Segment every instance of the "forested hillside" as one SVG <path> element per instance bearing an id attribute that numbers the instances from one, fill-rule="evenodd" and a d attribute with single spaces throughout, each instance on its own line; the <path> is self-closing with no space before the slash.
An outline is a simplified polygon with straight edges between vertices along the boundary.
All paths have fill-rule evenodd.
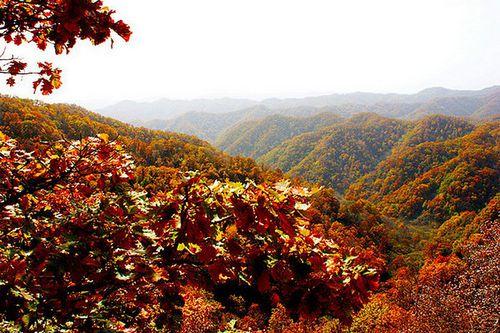
<path id="1" fill-rule="evenodd" d="M 419 140 L 395 149 L 390 156 L 377 166 L 375 170 L 351 185 L 346 194 L 347 198 L 365 198 L 375 203 L 388 215 L 410 220 L 416 220 L 420 223 L 439 225 L 449 219 L 464 212 L 481 210 L 499 191 L 500 167 L 500 123 L 496 122 L 479 126 L 469 134 L 462 136 L 455 133 L 450 140 L 435 142 Z"/>
<path id="2" fill-rule="evenodd" d="M 482 107 L 475 111 L 474 115 L 476 118 L 483 119 L 496 119 L 498 120 L 500 116 L 500 94 L 496 94 L 489 97 L 488 96 L 487 102 Z"/>
<path id="3" fill-rule="evenodd" d="M 294 177 L 301 177 L 309 181 L 323 184 L 342 192 L 354 181 L 375 169 L 377 165 L 388 157 L 393 149 L 407 152 L 406 148 L 415 146 L 421 143 L 441 141 L 460 137 L 472 131 L 475 126 L 467 120 L 436 115 L 427 117 L 417 121 L 402 121 L 383 117 L 373 114 L 361 114 L 351 118 L 340 120 L 336 124 L 296 136 L 285 141 L 256 160 L 271 167 L 280 169 Z M 255 146 L 251 143 L 246 146 L 239 141 L 234 141 L 244 147 L 232 148 L 234 152 L 240 151 L 245 152 L 250 151 Z"/>
<path id="4" fill-rule="evenodd" d="M 105 107 L 98 110 L 100 114 L 127 122 L 132 123 L 143 123 L 154 120 L 161 120 L 170 119 L 186 113 L 193 112 L 220 113 L 226 113 L 252 107 L 255 105 L 255 102 L 247 99 L 238 99 L 223 98 L 219 99 L 199 99 L 187 101 L 183 100 L 174 100 L 162 99 L 151 103 L 145 102 L 123 101 L 111 106 Z"/>
<path id="5" fill-rule="evenodd" d="M 190 133 L 206 140 L 214 141 L 221 132 L 235 124 L 242 121 L 259 118 L 268 114 L 269 110 L 262 106 L 254 106 L 256 107 L 247 108 L 233 112 L 227 113 L 223 113 L 189 112 L 170 120 L 157 120 L 146 122 L 145 126 L 163 130 L 169 130 L 184 133 Z"/>
<path id="6" fill-rule="evenodd" d="M 225 131 L 231 130 L 234 126 L 238 126 L 243 122 L 259 121 L 267 117 L 274 115 L 280 115 L 292 117 L 310 117 L 322 113 L 329 113 L 341 115 L 348 115 L 353 113 L 362 111 L 364 107 L 360 105 L 348 105 L 340 107 L 322 107 L 320 108 L 303 106 L 284 109 L 271 109 L 262 105 L 227 113 L 190 112 L 170 120 L 158 120 L 146 122 L 143 125 L 149 128 L 159 129 L 195 135 L 211 142 L 215 142 L 219 140 L 224 140 Z"/>
<path id="7" fill-rule="evenodd" d="M 238 155 L 258 158 L 274 148 L 289 138 L 308 132 L 314 131 L 341 121 L 344 118 L 332 113 L 322 113 L 315 116 L 309 117 L 292 117 L 279 115 L 271 116 L 255 121 L 250 121 L 239 124 L 222 133 L 216 141 L 216 146 L 232 155 Z"/>
<path id="8" fill-rule="evenodd" d="M 259 101 L 244 99 L 201 99 L 184 101 L 163 99 L 152 102 L 138 103 L 130 101 L 125 101 L 97 110 L 100 113 L 125 121 L 144 121 L 169 119 L 176 116 L 191 112 L 214 113 L 227 113 L 254 107 L 260 105 L 273 110 L 291 109 L 301 107 L 315 108 L 354 105 L 370 106 L 381 105 L 391 105 L 394 109 L 397 105 L 401 105 L 401 112 L 399 116 L 411 113 L 421 105 L 442 98 L 481 98 L 496 95 L 500 92 L 500 86 L 495 86 L 476 91 L 460 90 L 454 90 L 442 88 L 431 88 L 425 89 L 415 94 L 383 94 L 356 92 L 358 93 L 337 94 L 300 98 L 290 98 L 286 99 L 272 98 Z M 438 110 L 446 112 L 453 112 L 453 110 Z M 383 108 L 381 112 L 386 112 L 387 108 Z"/>
<path id="9" fill-rule="evenodd" d="M 112 139 L 116 139 L 122 142 L 140 164 L 153 167 L 164 167 L 177 168 L 181 170 L 201 170 L 212 178 L 226 178 L 243 181 L 247 178 L 261 180 L 267 177 L 262 169 L 251 159 L 239 157 L 233 157 L 221 152 L 206 142 L 195 137 L 171 132 L 158 131 L 135 127 L 88 111 L 75 105 L 55 104 L 46 104 L 28 100 L 6 97 L 0 97 L 0 131 L 30 146 L 34 142 L 41 140 L 51 141 L 63 139 L 78 139 L 102 133 L 106 134 Z"/>
<path id="10" fill-rule="evenodd" d="M 293 138 L 276 147 L 258 160 L 263 163 L 290 173 L 291 175 L 302 177 L 312 182 L 317 182 L 333 188 L 341 192 L 345 190 L 351 182 L 373 169 L 390 151 L 406 132 L 410 125 L 405 122 L 382 117 L 375 114 L 360 114 L 348 120 L 320 130 Z"/>
<path id="11" fill-rule="evenodd" d="M 450 116 L 472 116 L 476 115 L 476 112 L 488 102 L 488 98 L 482 97 L 447 97 L 437 98 L 425 103 L 412 112 L 405 116 L 407 118 L 414 119 L 418 119 L 429 115 L 438 114 Z"/>
<path id="12" fill-rule="evenodd" d="M 438 115 L 431 115 L 413 123 L 411 129 L 406 133 L 398 147 L 400 149 L 404 149 L 407 147 L 412 147 L 421 143 L 430 142 L 443 141 L 460 137 L 469 133 L 474 129 L 474 125 L 468 120 L 461 118 L 457 118 Z"/>
<path id="13" fill-rule="evenodd" d="M 276 163 L 312 181 L 327 184 L 326 188 L 291 186 L 300 183 L 295 179 L 280 181 L 280 173 L 260 167 L 252 159 L 231 157 L 196 137 L 134 127 L 73 106 L 2 97 L 0 101 L 0 189 L 2 226 L 0 232 L 0 329 L 6 332 L 75 329 L 83 331 L 103 328 L 118 333 L 132 329 L 155 332 L 362 332 L 418 332 L 422 331 L 469 332 L 472 327 L 488 330 L 496 326 L 498 296 L 487 293 L 498 284 L 498 234 L 499 122 L 473 125 L 467 120 L 433 115 L 415 122 L 390 119 L 374 114 L 360 114 L 348 119 L 326 112 L 310 118 L 272 116 L 257 122 L 242 122 L 240 131 L 229 132 L 227 141 L 246 147 L 241 139 L 259 143 L 245 154 L 258 154 L 277 146 L 260 160 L 276 156 Z M 335 194 L 346 189 L 345 200 Z M 30 220 L 24 229 L 15 227 Z"/>

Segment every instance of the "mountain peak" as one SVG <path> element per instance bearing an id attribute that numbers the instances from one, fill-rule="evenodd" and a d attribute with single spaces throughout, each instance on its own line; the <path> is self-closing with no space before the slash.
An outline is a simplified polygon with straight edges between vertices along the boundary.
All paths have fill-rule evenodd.
<path id="1" fill-rule="evenodd" d="M 417 93 L 417 95 L 440 95 L 448 93 L 452 91 L 452 90 L 442 87 L 432 87 L 424 89 Z"/>

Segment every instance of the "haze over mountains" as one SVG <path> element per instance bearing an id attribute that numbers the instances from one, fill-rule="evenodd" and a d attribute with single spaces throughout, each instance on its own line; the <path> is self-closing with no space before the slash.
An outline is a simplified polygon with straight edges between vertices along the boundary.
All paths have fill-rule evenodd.
<path id="1" fill-rule="evenodd" d="M 169 130 L 198 136 L 214 143 L 222 132 L 239 123 L 277 114 L 297 117 L 310 116 L 325 112 L 335 113 L 347 117 L 360 112 L 373 112 L 387 117 L 403 119 L 418 119 L 430 114 L 438 114 L 469 117 L 479 119 L 494 117 L 500 113 L 500 86 L 494 86 L 480 90 L 454 90 L 438 87 L 425 89 L 415 94 L 383 94 L 359 92 L 344 94 L 335 94 L 312 97 L 279 99 L 275 98 L 258 101 L 243 99 L 223 98 L 217 99 L 173 100 L 164 99 L 149 103 L 126 101 L 95 111 L 104 115 L 133 124 L 155 129 Z"/>

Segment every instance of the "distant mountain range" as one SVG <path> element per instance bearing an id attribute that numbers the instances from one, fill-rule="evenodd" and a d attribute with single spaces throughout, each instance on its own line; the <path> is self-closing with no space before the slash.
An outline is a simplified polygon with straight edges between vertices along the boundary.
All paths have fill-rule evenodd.
<path id="1" fill-rule="evenodd" d="M 190 112 L 222 113 L 235 111 L 254 106 L 259 104 L 255 101 L 244 99 L 222 98 L 220 99 L 205 99 L 183 100 L 177 100 L 161 99 L 154 102 L 138 102 L 127 100 L 101 109 L 95 110 L 100 114 L 114 118 L 123 121 L 131 123 L 138 122 L 146 122 L 154 120 L 160 120 L 171 119 L 182 114 Z"/>
<path id="2" fill-rule="evenodd" d="M 259 101 L 228 98 L 217 99 L 171 100 L 164 99 L 149 103 L 141 103 L 130 101 L 125 101 L 96 111 L 100 114 L 133 124 L 153 129 L 168 130 L 197 136 L 212 142 L 218 141 L 220 135 L 234 126 L 247 121 L 252 121 L 273 115 L 300 117 L 311 116 L 326 112 L 348 117 L 358 113 L 371 112 L 387 117 L 401 119 L 418 119 L 433 114 L 467 117 L 480 120 L 498 117 L 500 113 L 500 85 L 478 90 L 453 90 L 439 87 L 426 89 L 414 94 L 383 94 L 359 92 L 346 94 L 336 94 L 304 98 L 270 99 Z"/>

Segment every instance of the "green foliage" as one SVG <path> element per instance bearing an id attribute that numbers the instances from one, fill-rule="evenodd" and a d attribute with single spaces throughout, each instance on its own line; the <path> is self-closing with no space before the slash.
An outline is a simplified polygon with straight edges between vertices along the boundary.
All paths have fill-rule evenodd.
<path id="1" fill-rule="evenodd" d="M 306 132 L 314 131 L 341 121 L 341 117 L 335 114 L 327 113 L 323 113 L 309 117 L 292 117 L 280 115 L 275 115 L 253 121 L 244 122 L 236 125 L 225 131 L 217 137 L 216 145 L 232 155 L 240 155 L 254 158 L 258 158 L 288 139 Z"/>
<path id="2" fill-rule="evenodd" d="M 401 121 L 388 119 L 372 114 L 360 114 L 347 121 L 315 132 L 302 135 L 285 142 L 261 158 L 260 161 L 281 169 L 296 177 L 302 177 L 309 181 L 323 184 L 341 192 L 345 190 L 351 182 L 370 171 L 386 156 L 407 130 L 408 125 Z"/>
<path id="3" fill-rule="evenodd" d="M 499 153 L 499 122 L 482 125 L 469 134 L 458 138 L 442 142 L 424 143 L 415 146 L 394 150 L 391 156 L 377 166 L 375 171 L 362 178 L 350 187 L 346 195 L 349 198 L 363 197 L 375 203 L 387 214 L 409 220 L 416 220 L 421 223 L 429 223 L 438 226 L 454 215 L 466 211 L 479 211 L 499 190 L 498 180 L 500 176 Z"/>

